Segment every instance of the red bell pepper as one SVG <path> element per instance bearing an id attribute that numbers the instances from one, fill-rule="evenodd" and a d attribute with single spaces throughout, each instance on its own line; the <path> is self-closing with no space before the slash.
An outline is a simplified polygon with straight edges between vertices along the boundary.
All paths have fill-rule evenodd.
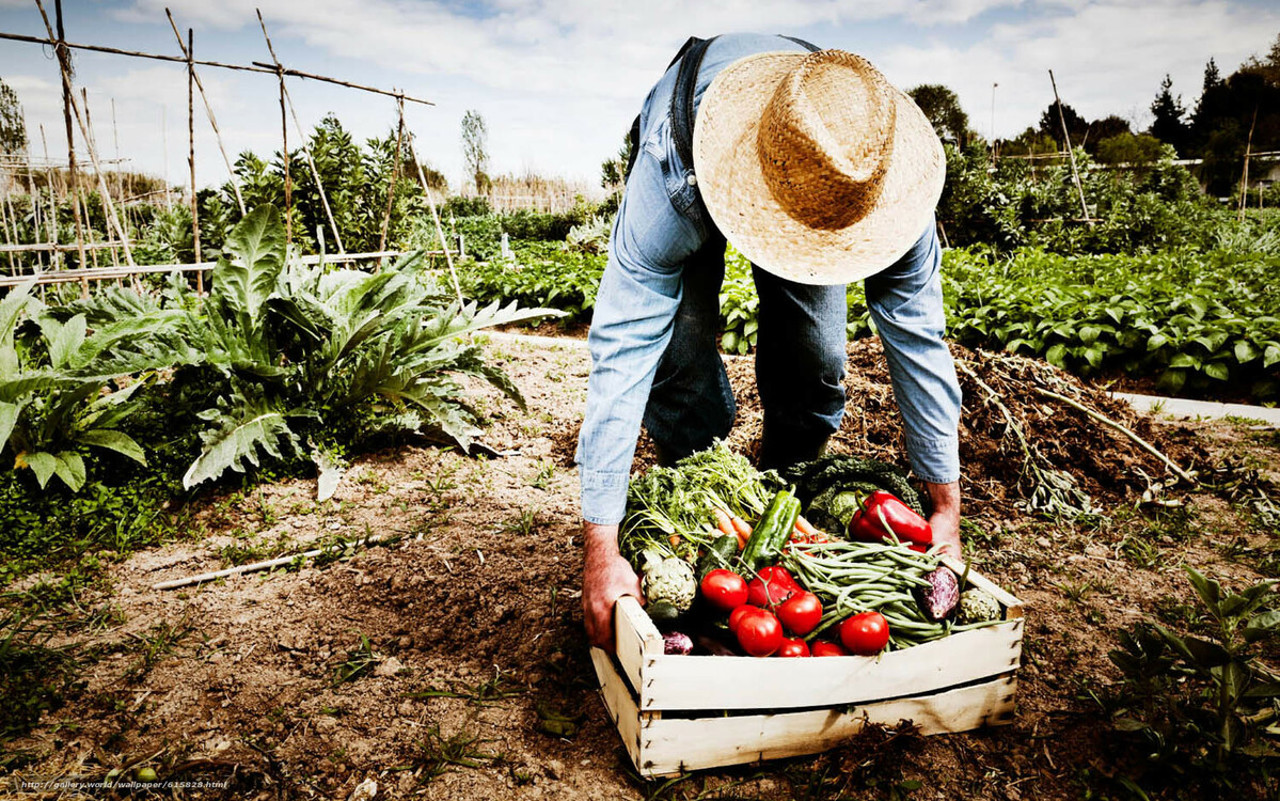
<path id="1" fill-rule="evenodd" d="M 853 540 L 867 542 L 879 542 L 896 536 L 898 540 L 907 544 L 927 547 L 932 544 L 933 534 L 929 522 L 891 493 L 879 489 L 865 499 L 861 508 L 855 512 L 849 524 L 848 533 Z"/>

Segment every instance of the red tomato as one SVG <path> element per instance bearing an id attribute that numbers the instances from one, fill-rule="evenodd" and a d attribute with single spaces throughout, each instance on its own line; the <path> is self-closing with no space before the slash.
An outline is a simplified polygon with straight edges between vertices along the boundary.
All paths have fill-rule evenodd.
<path id="1" fill-rule="evenodd" d="M 728 620 L 728 626 L 731 632 L 737 634 L 738 625 L 743 616 L 753 610 L 758 608 L 744 603 L 734 608 L 730 614 Z"/>
<path id="2" fill-rule="evenodd" d="M 723 611 L 730 611 L 746 602 L 748 597 L 747 583 L 742 577 L 727 569 L 716 569 L 708 572 L 699 585 L 702 594 L 711 605 Z"/>
<path id="3" fill-rule="evenodd" d="M 779 565 L 767 566 L 759 570 L 758 574 L 760 578 L 771 585 L 775 584 L 786 587 L 801 589 L 799 585 L 787 569 Z"/>
<path id="4" fill-rule="evenodd" d="M 777 651 L 775 655 L 779 657 L 808 657 L 811 655 L 809 645 L 802 639 L 798 638 L 788 639 L 783 640 L 782 644 Z"/>
<path id="5" fill-rule="evenodd" d="M 795 635 L 802 636 L 806 635 L 813 631 L 820 622 L 823 612 L 821 601 L 815 594 L 805 591 L 800 591 L 790 597 L 778 607 L 777 616 L 788 631 Z"/>
<path id="6" fill-rule="evenodd" d="M 770 570 L 766 568 L 760 573 L 760 577 L 752 579 L 748 584 L 748 603 L 761 607 L 773 608 L 785 601 L 800 590 L 793 582 L 788 583 L 780 577 L 775 575 L 766 576 L 764 570 Z"/>
<path id="7" fill-rule="evenodd" d="M 781 624 L 771 612 L 763 609 L 753 608 L 754 610 L 743 614 L 739 621 L 736 633 L 740 646 L 750 655 L 760 657 L 768 656 L 775 652 L 782 645 L 784 638 Z"/>
<path id="8" fill-rule="evenodd" d="M 836 643 L 822 640 L 818 640 L 813 643 L 811 647 L 811 655 L 815 657 L 840 656 L 846 656 L 850 654 L 840 645 Z"/>
<path id="9" fill-rule="evenodd" d="M 888 624 L 883 615 L 875 611 L 869 611 L 852 616 L 841 623 L 839 632 L 841 642 L 852 654 L 868 656 L 880 653 L 888 643 L 890 635 Z"/>

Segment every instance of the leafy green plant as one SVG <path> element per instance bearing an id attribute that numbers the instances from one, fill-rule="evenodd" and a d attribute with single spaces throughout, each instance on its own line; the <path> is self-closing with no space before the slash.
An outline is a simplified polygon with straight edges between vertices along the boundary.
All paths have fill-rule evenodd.
<path id="1" fill-rule="evenodd" d="M 478 417 L 464 401 L 464 391 L 454 376 L 471 375 L 487 381 L 523 407 L 523 398 L 504 373 L 484 361 L 481 348 L 465 338 L 481 328 L 557 314 L 552 310 L 458 304 L 420 277 L 421 254 L 411 255 L 378 274 L 304 266 L 296 256 L 287 256 L 280 214 L 272 206 L 253 211 L 228 235 L 227 252 L 214 269 L 210 294 L 183 323 L 185 349 L 177 381 L 198 388 L 205 407 L 201 412 L 203 450 L 184 475 L 186 487 L 259 463 L 259 449 L 275 460 L 305 456 L 304 440 L 344 434 L 351 438 L 387 430 L 432 433 L 468 449 L 478 430 Z"/>
<path id="2" fill-rule="evenodd" d="M 458 269 L 464 295 L 479 302 L 515 302 L 521 305 L 558 309 L 566 314 L 566 321 L 580 319 L 589 314 L 594 305 L 605 262 L 603 255 L 567 249 L 563 243 L 543 242 L 523 242 L 514 248 L 515 261 L 464 262 Z"/>
<path id="3" fill-rule="evenodd" d="M 43 489 L 54 476 L 73 491 L 78 491 L 88 478 L 84 456 L 89 446 L 114 452 L 144 464 L 146 459 L 140 445 L 118 427 L 133 410 L 132 395 L 152 380 L 149 374 L 123 384 L 111 376 L 91 374 L 110 365 L 99 357 L 115 341 L 137 333 L 139 328 L 130 321 L 111 327 L 89 338 L 86 318 L 80 314 L 63 323 L 43 313 L 43 304 L 30 296 L 31 282 L 16 287 L 0 304 L 0 443 L 10 451 L 15 469 L 30 468 Z M 34 321 L 36 333 L 18 338 L 17 331 L 23 316 Z"/>
<path id="4" fill-rule="evenodd" d="M 1274 581 L 1265 581 L 1235 593 L 1224 590 L 1220 583 L 1189 567 L 1185 568 L 1206 615 L 1204 636 L 1178 634 L 1159 624 L 1143 623 L 1119 634 L 1120 647 L 1108 654 L 1122 675 L 1121 692 L 1111 705 L 1116 729 L 1140 736 L 1150 758 L 1181 774 L 1228 786 L 1237 780 L 1234 769 L 1256 769 L 1280 757 L 1276 739 L 1280 734 L 1280 677 L 1263 659 L 1280 634 L 1280 609 L 1273 608 Z"/>

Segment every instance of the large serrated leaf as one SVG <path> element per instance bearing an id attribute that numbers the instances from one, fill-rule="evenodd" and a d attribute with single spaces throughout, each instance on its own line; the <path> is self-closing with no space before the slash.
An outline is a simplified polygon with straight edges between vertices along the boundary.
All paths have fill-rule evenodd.
<path id="1" fill-rule="evenodd" d="M 220 258 L 212 274 L 211 297 L 223 306 L 241 314 L 247 322 L 256 326 L 261 317 L 262 309 L 275 288 L 285 260 L 286 248 L 285 234 L 279 210 L 268 204 L 251 211 L 228 234 L 225 246 L 226 254 Z"/>
<path id="2" fill-rule="evenodd" d="M 257 448 L 261 447 L 273 455 L 280 455 L 279 442 L 285 440 L 296 446 L 296 438 L 288 425 L 286 412 L 275 409 L 250 409 L 246 415 L 237 419 L 223 418 L 224 425 L 201 435 L 205 445 L 204 449 L 183 476 L 184 487 L 190 489 L 204 481 L 218 478 L 228 469 L 243 472 L 246 464 L 259 465 Z"/>

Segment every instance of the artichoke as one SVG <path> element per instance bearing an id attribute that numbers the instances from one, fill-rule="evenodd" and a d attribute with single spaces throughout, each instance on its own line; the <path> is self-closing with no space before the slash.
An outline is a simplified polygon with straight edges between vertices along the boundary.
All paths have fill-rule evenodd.
<path id="1" fill-rule="evenodd" d="M 961 594 L 958 608 L 957 623 L 962 624 L 976 623 L 1001 619 L 1003 614 L 1000 604 L 991 594 L 979 589 L 969 589 Z"/>
<path id="2" fill-rule="evenodd" d="M 650 616 L 654 617 L 654 612 L 669 606 L 674 610 L 674 615 L 666 614 L 662 617 L 673 617 L 685 613 L 692 607 L 697 591 L 697 582 L 692 566 L 678 557 L 663 557 L 654 551 L 645 551 L 642 572 L 642 588 L 650 608 Z"/>

